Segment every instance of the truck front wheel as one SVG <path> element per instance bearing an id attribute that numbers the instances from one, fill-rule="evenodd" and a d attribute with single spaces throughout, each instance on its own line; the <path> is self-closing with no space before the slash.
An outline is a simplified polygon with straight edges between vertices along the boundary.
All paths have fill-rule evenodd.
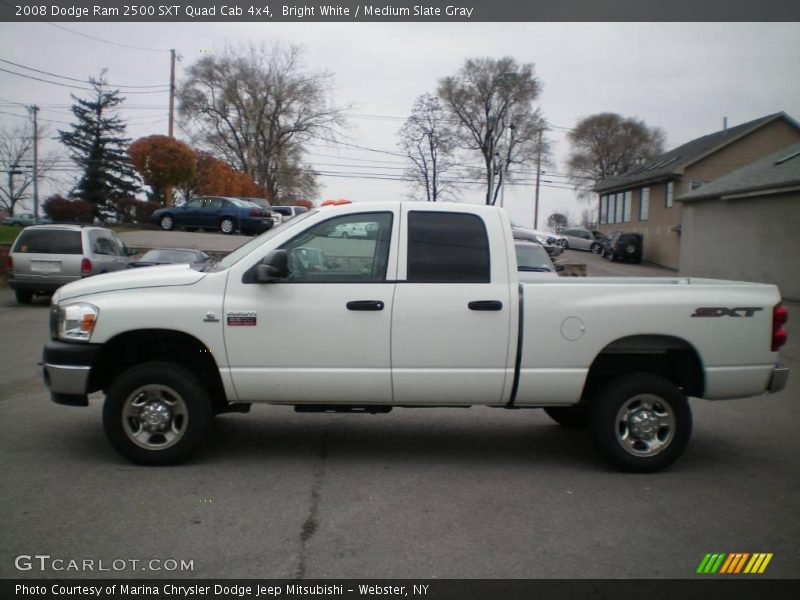
<path id="1" fill-rule="evenodd" d="M 654 472 L 665 468 L 678 458 L 685 448 L 691 435 L 692 421 L 691 411 L 687 399 L 680 389 L 667 379 L 647 372 L 620 376 L 609 383 L 599 394 L 593 403 L 590 418 L 590 428 L 592 436 L 602 455 L 620 470 L 631 472 Z"/>
<path id="2" fill-rule="evenodd" d="M 137 464 L 162 465 L 174 464 L 184 461 L 206 437 L 210 428 L 212 416 L 211 404 L 207 392 L 193 373 L 177 365 L 166 362 L 149 362 L 134 367 L 124 372 L 113 382 L 108 391 L 103 410 L 104 429 L 110 442 L 121 455 Z"/>

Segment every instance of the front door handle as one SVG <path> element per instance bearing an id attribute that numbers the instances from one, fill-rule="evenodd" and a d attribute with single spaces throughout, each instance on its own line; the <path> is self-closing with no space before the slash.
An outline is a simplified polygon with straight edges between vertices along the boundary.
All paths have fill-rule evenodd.
<path id="1" fill-rule="evenodd" d="M 351 301 L 346 304 L 347 309 L 353 311 L 379 311 L 383 310 L 384 306 L 384 302 L 380 301 L 368 300 L 363 300 L 361 301 Z"/>
<path id="2" fill-rule="evenodd" d="M 468 307 L 470 310 L 481 311 L 498 311 L 502 310 L 503 306 L 502 301 L 490 300 L 485 300 L 483 301 L 473 301 L 469 302 Z"/>

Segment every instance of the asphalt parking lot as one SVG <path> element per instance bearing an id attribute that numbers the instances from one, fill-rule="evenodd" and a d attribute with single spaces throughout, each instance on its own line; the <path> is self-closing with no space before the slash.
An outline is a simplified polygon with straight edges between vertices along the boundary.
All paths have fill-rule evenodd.
<path id="1" fill-rule="evenodd" d="M 707 552 L 767 552 L 775 554 L 763 577 L 800 578 L 800 443 L 800 304 L 790 304 L 789 341 L 781 356 L 793 372 L 787 389 L 773 396 L 714 403 L 693 399 L 694 436 L 684 456 L 666 472 L 649 475 L 620 474 L 605 467 L 584 432 L 559 428 L 541 411 L 506 411 L 498 409 L 398 409 L 387 415 L 298 414 L 286 407 L 256 406 L 250 414 L 219 416 L 211 440 L 187 466 L 157 468 L 137 467 L 118 457 L 105 440 L 101 425 L 101 397 L 95 397 L 88 409 L 52 405 L 36 364 L 47 335 L 47 298 L 19 307 L 9 289 L 0 287 L 2 346 L 0 405 L 1 532 L 0 573 L 1 578 L 111 577 L 272 578 L 691 578 Z M 45 555 L 65 560 L 90 560 L 125 567 L 107 572 L 20 568 L 19 555 Z M 570 259 L 585 259 L 591 276 L 601 269 L 650 272 L 648 266 L 614 264 L 586 253 L 569 251 Z M 192 563 L 192 571 L 166 570 L 169 560 Z"/>

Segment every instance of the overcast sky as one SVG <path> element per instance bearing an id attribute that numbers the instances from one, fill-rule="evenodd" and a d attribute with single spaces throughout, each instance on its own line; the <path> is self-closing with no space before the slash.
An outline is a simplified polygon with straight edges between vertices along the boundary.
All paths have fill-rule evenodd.
<path id="1" fill-rule="evenodd" d="M 540 225 L 553 211 L 566 211 L 577 218 L 581 210 L 563 176 L 567 144 L 564 133 L 582 117 L 605 110 L 639 118 L 666 131 L 668 149 L 722 128 L 724 116 L 731 126 L 781 110 L 800 120 L 800 23 L 586 23 L 298 23 L 188 23 L 124 24 L 84 23 L 0 23 L 0 59 L 82 80 L 108 69 L 108 81 L 117 85 L 161 85 L 169 82 L 169 48 L 175 48 L 183 58 L 178 69 L 179 83 L 184 69 L 204 53 L 219 50 L 229 43 L 281 40 L 304 45 L 308 70 L 334 72 L 336 102 L 353 105 L 346 143 L 389 152 L 398 152 L 396 133 L 418 95 L 435 90 L 438 79 L 456 73 L 466 58 L 511 56 L 519 62 L 532 62 L 543 87 L 539 105 L 553 129 L 550 133 L 557 163 L 546 176 L 541 192 Z M 84 93 L 0 72 L 0 125 L 4 128 L 24 122 L 25 108 L 14 103 L 40 105 L 40 122 L 51 136 L 70 121 L 70 93 Z M 401 157 L 343 146 L 314 148 L 307 160 L 319 168 L 344 174 L 373 173 L 378 177 L 401 173 Z M 409 189 L 404 183 L 355 176 L 324 179 L 319 199 L 348 197 L 354 201 L 403 198 Z M 122 115 L 130 119 L 128 133 L 133 138 L 167 131 L 167 93 L 128 95 Z M 505 207 L 521 223 L 533 223 L 533 186 L 508 186 Z M 0 63 L 0 67 L 51 80 L 57 79 Z M 69 191 L 70 173 L 60 189 L 45 188 L 43 194 Z M 474 189 L 464 194 L 465 201 L 481 201 Z M 64 153 L 57 143 L 48 142 L 44 147 Z M 179 128 L 175 134 L 188 140 Z"/>

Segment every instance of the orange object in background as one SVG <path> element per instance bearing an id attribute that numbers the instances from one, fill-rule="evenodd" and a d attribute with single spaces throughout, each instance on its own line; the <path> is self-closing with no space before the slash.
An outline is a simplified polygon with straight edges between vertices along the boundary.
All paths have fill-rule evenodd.
<path id="1" fill-rule="evenodd" d="M 347 199 L 338 199 L 334 200 L 330 199 L 322 202 L 320 206 L 327 206 L 338 205 L 349 204 L 353 202 Z"/>

